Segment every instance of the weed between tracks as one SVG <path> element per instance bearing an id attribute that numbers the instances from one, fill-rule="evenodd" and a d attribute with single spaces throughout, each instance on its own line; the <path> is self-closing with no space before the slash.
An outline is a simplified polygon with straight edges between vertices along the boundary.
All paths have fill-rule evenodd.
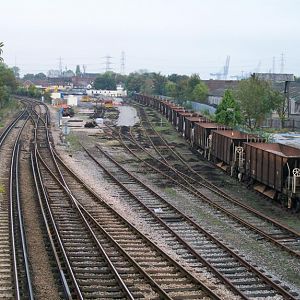
<path id="1" fill-rule="evenodd" d="M 22 105 L 20 102 L 14 99 L 12 99 L 7 103 L 6 103 L 4 107 L 1 107 L 0 112 L 0 128 L 5 126 L 5 120 L 9 118 L 11 115 L 15 114 L 17 110 L 19 110 Z"/>
<path id="2" fill-rule="evenodd" d="M 164 192 L 171 196 L 176 196 L 177 192 L 172 188 L 168 187 L 165 187 L 164 190 Z"/>
<path id="3" fill-rule="evenodd" d="M 0 185 L 0 192 L 1 194 L 5 193 L 5 188 L 1 183 Z"/>
<path id="4" fill-rule="evenodd" d="M 74 133 L 71 132 L 70 134 L 66 136 L 66 142 L 67 142 L 69 146 L 69 150 L 74 151 L 79 151 L 81 149 L 80 140 L 79 142 L 80 138 L 80 137 Z"/>

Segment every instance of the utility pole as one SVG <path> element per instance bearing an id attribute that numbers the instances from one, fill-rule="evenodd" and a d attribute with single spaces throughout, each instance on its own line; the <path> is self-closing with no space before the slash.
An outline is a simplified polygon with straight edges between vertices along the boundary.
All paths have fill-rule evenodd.
<path id="1" fill-rule="evenodd" d="M 62 59 L 63 58 L 59 57 L 59 71 L 61 77 L 62 75 Z"/>
<path id="2" fill-rule="evenodd" d="M 123 76 L 125 73 L 125 53 L 123 50 L 121 53 L 121 63 L 120 72 Z"/>
<path id="3" fill-rule="evenodd" d="M 272 73 L 275 73 L 275 56 L 273 56 L 272 69 Z"/>
<path id="4" fill-rule="evenodd" d="M 283 74 L 284 70 L 284 55 L 285 54 L 281 53 L 281 60 L 280 69 L 280 73 Z"/>
<path id="5" fill-rule="evenodd" d="M 109 71 L 113 69 L 109 66 L 112 64 L 110 60 L 112 57 L 108 55 L 107 54 L 104 58 L 106 59 L 105 64 L 105 69 L 107 73 Z"/>

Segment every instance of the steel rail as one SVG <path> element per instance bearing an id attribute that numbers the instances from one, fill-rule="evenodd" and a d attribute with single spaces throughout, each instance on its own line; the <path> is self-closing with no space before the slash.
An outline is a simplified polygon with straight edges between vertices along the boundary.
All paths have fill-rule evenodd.
<path id="1" fill-rule="evenodd" d="M 33 300 L 33 293 L 30 272 L 28 255 L 27 250 L 25 233 L 23 227 L 24 226 L 23 221 L 21 214 L 22 214 L 20 207 L 19 184 L 18 178 L 19 178 L 18 164 L 19 160 L 19 143 L 21 135 L 31 115 L 28 115 L 22 126 L 19 131 L 14 144 L 12 152 L 10 165 L 9 188 L 9 210 L 10 230 L 10 234 L 12 254 L 13 266 L 12 265 L 14 281 L 15 289 L 15 295 L 16 299 L 21 299 L 21 294 L 19 281 L 20 281 L 19 273 L 18 256 L 18 251 L 16 243 L 16 233 L 20 234 L 21 244 L 21 248 L 22 256 L 24 261 L 24 265 L 26 277 L 26 285 L 29 293 L 28 297 Z M 20 232 L 18 232 L 17 224 L 15 224 L 15 220 L 14 215 L 15 212 L 14 207 L 15 197 L 16 199 L 17 205 L 18 223 L 19 221 Z M 15 125 L 25 113 L 25 110 L 9 128 L 9 131 L 5 135 L 5 139 L 9 133 Z"/>
<path id="2" fill-rule="evenodd" d="M 270 217 L 265 215 L 249 206 L 236 199 L 228 194 L 205 178 L 188 165 L 177 152 L 172 149 L 168 143 L 162 136 L 159 132 L 157 132 L 147 117 L 147 121 L 151 127 L 151 128 L 155 133 L 175 156 L 195 175 L 205 182 L 211 186 L 208 186 L 185 174 L 179 171 L 183 176 L 187 177 L 194 182 L 196 182 L 202 186 L 209 189 L 210 190 L 218 195 L 223 197 L 227 200 L 233 202 L 238 205 L 239 205 L 244 208 L 251 212 L 257 216 L 262 218 L 274 224 L 284 230 L 286 230 L 299 237 L 300 237 L 300 233 L 280 223 L 276 220 Z"/>
<path id="3" fill-rule="evenodd" d="M 224 198 L 232 203 L 236 204 L 241 207 L 247 210 L 247 211 L 255 214 L 255 216 L 274 225 L 274 224 L 282 230 L 288 231 L 296 236 L 296 239 L 300 239 L 300 235 L 295 232 L 296 231 L 287 230 L 287 228 L 282 225 L 279 226 L 280 223 L 276 222 L 273 222 L 268 219 L 264 218 L 262 214 L 258 214 L 254 209 L 249 210 L 249 207 L 245 205 L 241 205 L 241 203 L 237 200 L 233 200 L 229 197 L 226 197 L 222 194 L 221 194 L 209 187 L 200 183 L 179 171 L 175 168 L 170 165 L 166 159 L 165 159 L 151 139 L 147 133 L 147 136 L 151 142 L 152 145 L 156 152 L 159 153 L 171 170 L 175 172 L 189 187 L 192 190 L 200 197 L 200 199 L 205 201 L 211 205 L 224 213 L 241 224 L 247 227 L 253 231 L 261 235 L 272 243 L 286 251 L 292 255 L 299 258 L 300 256 L 300 252 L 295 251 L 281 243 L 267 233 L 255 226 L 248 222 L 244 219 L 231 212 L 227 209 L 223 207 L 215 202 L 211 200 L 202 193 L 190 182 L 186 179 L 188 178 L 194 181 L 195 183 L 200 184 L 206 188 L 214 192 L 219 196 Z"/>
<path id="4" fill-rule="evenodd" d="M 4 130 L 1 134 L 0 137 L 0 147 L 1 147 L 6 138 L 17 122 L 24 116 L 26 112 L 28 112 L 27 108 L 19 114 Z"/>
<path id="5" fill-rule="evenodd" d="M 67 279 L 65 273 L 64 268 L 62 265 L 59 252 L 57 250 L 56 243 L 57 245 L 56 239 L 60 245 L 62 244 L 59 238 L 60 237 L 56 235 L 57 229 L 54 222 L 54 229 L 52 229 L 47 219 L 47 214 L 43 206 L 43 202 L 42 197 L 47 198 L 46 192 L 44 188 L 41 184 L 41 178 L 39 170 L 36 167 L 36 161 L 34 157 L 33 152 L 31 152 L 31 165 L 37 194 L 40 208 L 41 212 L 43 218 L 51 248 L 55 258 L 56 263 L 58 267 L 58 272 L 62 283 L 65 296 L 69 300 L 73 299 Z M 60 249 L 64 257 L 65 257 L 63 249 Z M 42 193 L 41 194 L 39 186 L 41 186 Z M 52 223 L 52 217 L 50 214 L 50 219 Z M 67 264 L 67 268 L 70 266 Z"/>
<path id="6" fill-rule="evenodd" d="M 267 233 L 248 222 L 244 219 L 231 212 L 227 209 L 218 204 L 211 200 L 200 192 L 195 186 L 186 179 L 187 175 L 177 170 L 166 162 L 158 160 L 142 146 L 136 141 L 132 135 L 131 139 L 126 136 L 126 135 L 119 133 L 121 141 L 121 136 L 125 136 L 129 140 L 136 145 L 156 161 L 161 164 L 173 171 L 177 175 L 182 179 L 185 184 L 180 183 L 179 180 L 167 175 L 162 171 L 156 168 L 147 162 L 141 160 L 122 140 L 122 143 L 127 149 L 131 153 L 138 159 L 146 164 L 151 168 L 164 176 L 180 186 L 188 192 L 199 198 L 215 208 L 221 211 L 228 216 L 244 226 L 257 233 L 261 235 L 275 245 L 294 256 L 300 258 L 300 253 L 290 248 L 274 238 Z M 238 205 L 245 209 L 247 211 L 254 214 L 259 218 L 267 222 L 272 225 L 276 225 L 280 229 L 285 231 L 296 236 L 296 239 L 300 239 L 300 235 L 295 231 L 292 230 L 278 222 L 249 207 L 243 204 L 236 200 Z M 217 194 L 221 197 L 226 198 L 221 194 Z M 225 199 L 232 202 L 231 198 Z M 213 191 L 210 187 L 206 187 L 212 191 Z M 154 144 L 153 146 L 155 149 L 156 147 Z M 159 152 L 158 148 L 155 150 Z M 193 179 L 194 183 L 196 181 Z"/>
<path id="7" fill-rule="evenodd" d="M 16 185 L 16 192 L 17 206 L 20 231 L 22 245 L 24 264 L 25 264 L 26 280 L 28 291 L 28 299 L 34 300 L 34 294 L 32 286 L 32 281 L 30 272 L 29 259 L 28 260 L 29 255 L 27 249 L 26 235 L 24 225 L 23 215 L 21 207 L 20 193 L 19 186 L 19 158 L 20 144 L 18 143 L 17 149 L 15 169 Z"/>
<path id="8" fill-rule="evenodd" d="M 240 206 L 254 214 L 258 217 L 262 217 L 261 218 L 274 224 L 282 229 L 287 231 L 299 237 L 300 239 L 300 233 L 280 223 L 276 220 L 258 211 L 229 195 L 221 189 L 212 183 L 189 166 L 176 151 L 173 150 L 168 143 L 153 127 L 151 123 L 147 118 L 147 121 L 155 133 L 162 141 L 175 156 L 194 174 L 209 185 L 211 186 L 208 186 L 185 174 L 179 171 L 183 176 L 187 177 L 194 182 L 196 182 L 206 188 L 207 188 L 218 195 L 225 198 L 225 199 L 234 203 Z M 147 117 L 146 114 L 145 112 L 145 116 Z"/>
<path id="9" fill-rule="evenodd" d="M 127 295 L 128 299 L 134 299 L 131 293 L 120 276 L 109 258 L 106 254 L 103 248 L 97 239 L 93 231 L 86 220 L 81 211 L 79 210 L 76 198 L 74 197 L 65 181 L 65 180 L 57 164 L 53 151 L 50 140 L 49 132 L 48 128 L 49 116 L 49 112 L 47 107 L 46 112 L 46 117 L 44 122 L 46 131 L 46 135 L 48 143 L 50 154 L 55 166 L 56 170 L 59 174 L 60 178 L 62 182 L 57 178 L 55 174 L 51 171 L 41 156 L 37 148 L 37 143 L 35 143 L 36 147 L 35 148 L 35 152 L 42 163 L 49 172 L 61 186 L 65 191 L 74 205 L 86 227 L 88 229 L 97 245 L 111 269 L 120 285 L 123 292 Z M 75 274 L 72 271 L 72 276 L 75 281 L 79 290 L 79 287 L 77 283 Z M 51 206 L 48 202 L 49 209 L 51 210 Z M 53 214 L 51 212 L 53 218 L 53 222 L 54 220 Z M 35 136 L 37 140 L 37 133 Z M 43 184 L 41 180 L 41 185 Z M 37 164 L 38 167 L 38 161 Z"/>
<path id="10" fill-rule="evenodd" d="M 55 156 L 56 156 L 60 163 L 67 171 L 69 173 L 93 196 L 96 200 L 102 202 L 100 203 L 109 209 L 114 210 L 109 206 L 92 190 L 71 170 L 69 168 L 63 161 L 56 152 L 54 152 Z M 105 231 L 109 238 L 113 243 L 117 245 L 121 252 L 125 254 L 131 260 L 133 260 L 119 245 L 97 222 L 84 207 L 78 200 L 78 207 L 83 210 L 87 214 L 88 214 L 92 221 L 102 230 Z M 166 297 L 167 300 L 169 297 L 164 290 L 162 290 L 150 276 L 138 265 L 137 265 L 138 269 L 150 279 L 156 287 L 162 294 L 163 297 Z M 204 285 L 199 280 L 195 279 L 197 283 L 201 285 L 209 295 L 215 299 L 219 299 L 219 297 L 211 290 Z M 184 272 L 190 276 L 192 275 L 184 269 L 174 260 L 170 257 L 168 255 L 164 254 L 166 256 L 175 264 L 181 268 L 183 272 Z M 161 251 L 155 244 L 144 235 L 140 231 L 139 234 L 143 236 L 143 238 L 147 240 L 152 246 Z M 115 215 L 116 213 L 120 219 L 129 226 L 135 228 L 129 222 L 116 212 L 114 211 Z M 244 297 L 243 297 L 245 299 L 249 299 Z M 137 264 L 135 261 L 134 264 Z M 239 294 L 241 293 L 236 293 Z"/>
<path id="11" fill-rule="evenodd" d="M 246 295 L 239 290 L 225 277 L 214 267 L 204 258 L 197 252 L 182 238 L 176 233 L 156 214 L 155 214 L 153 210 L 148 207 L 136 196 L 121 183 L 109 170 L 99 163 L 99 161 L 82 145 L 83 148 L 86 152 L 96 164 L 102 168 L 105 172 L 107 174 L 123 189 L 133 198 L 153 217 L 162 225 L 172 234 L 201 262 L 207 267 L 211 269 L 215 274 L 218 279 L 222 281 L 225 285 L 229 286 L 232 291 L 236 294 L 240 296 L 244 299 L 250 299 Z M 165 202 L 163 198 L 138 179 L 132 174 L 121 166 L 99 147 L 97 147 L 106 157 L 112 161 L 125 172 L 145 188 L 151 192 L 154 196 L 160 199 Z"/>
<path id="12" fill-rule="evenodd" d="M 114 265 L 97 238 L 95 233 L 94 232 L 80 208 L 78 200 L 75 197 L 67 185 L 65 187 L 65 183 L 61 182 L 59 178 L 54 174 L 40 155 L 38 152 L 39 159 L 42 163 L 44 166 L 55 180 L 65 192 L 68 196 L 70 200 L 74 205 L 73 206 L 79 214 L 85 226 L 89 231 L 98 248 L 104 257 L 104 258 L 110 267 L 114 275 L 119 283 L 121 288 L 125 294 L 128 298 L 129 299 L 134 300 L 134 298 L 120 275 L 116 269 Z M 76 277 L 75 273 L 74 276 Z"/>
<path id="13" fill-rule="evenodd" d="M 174 210 L 184 219 L 190 223 L 196 228 L 202 232 L 221 247 L 228 252 L 247 268 L 252 270 L 255 274 L 272 287 L 280 293 L 289 299 L 296 299 L 290 293 L 275 283 L 257 269 L 247 262 L 242 258 L 218 240 L 205 230 L 198 224 L 166 200 L 159 195 L 144 183 L 142 182 L 122 166 L 108 154 L 103 151 L 98 145 L 97 147 L 108 159 L 116 164 L 119 168 L 125 172 L 140 184 L 150 191 L 154 195 Z M 102 169 L 106 169 L 97 161 L 94 157 L 94 161 L 100 165 Z M 115 177 L 107 170 L 106 171 L 111 177 Z M 115 178 L 116 182 L 118 180 Z M 163 220 L 161 221 L 166 223 Z"/>

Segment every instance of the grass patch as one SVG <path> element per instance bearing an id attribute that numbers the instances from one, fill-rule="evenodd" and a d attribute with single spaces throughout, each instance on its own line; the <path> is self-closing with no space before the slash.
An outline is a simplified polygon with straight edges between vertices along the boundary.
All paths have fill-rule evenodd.
<path id="1" fill-rule="evenodd" d="M 18 101 L 16 99 L 12 98 L 10 101 L 5 104 L 5 106 L 0 109 L 0 127 L 4 127 L 5 125 L 5 120 L 16 113 L 16 111 L 20 110 L 22 106 L 22 104 Z"/>
<path id="2" fill-rule="evenodd" d="M 1 194 L 5 193 L 5 188 L 1 183 L 0 186 L 0 193 L 3 193 Z"/>
<path id="3" fill-rule="evenodd" d="M 80 140 L 79 142 L 80 137 L 75 134 L 71 132 L 69 135 L 67 135 L 65 139 L 68 144 L 70 148 L 70 150 L 75 151 L 79 151 L 81 149 Z"/>
<path id="4" fill-rule="evenodd" d="M 171 196 L 176 196 L 177 194 L 177 193 L 173 188 L 167 187 L 165 189 L 164 187 L 164 192 Z"/>
<path id="5" fill-rule="evenodd" d="M 107 146 L 120 146 L 120 142 L 116 140 L 108 140 L 106 141 L 101 143 L 102 145 Z"/>

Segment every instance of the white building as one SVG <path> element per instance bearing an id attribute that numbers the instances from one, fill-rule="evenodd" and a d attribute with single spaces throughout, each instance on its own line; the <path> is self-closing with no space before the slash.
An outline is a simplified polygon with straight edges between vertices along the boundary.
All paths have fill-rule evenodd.
<path id="1" fill-rule="evenodd" d="M 77 106 L 78 102 L 78 97 L 75 95 L 70 95 L 66 96 L 63 98 L 67 98 L 67 105 L 73 106 Z"/>
<path id="2" fill-rule="evenodd" d="M 116 90 L 101 90 L 91 89 L 87 89 L 87 95 L 92 96 L 96 95 L 100 95 L 112 97 L 126 97 L 127 95 L 127 90 L 124 90 L 123 86 L 118 84 Z"/>

